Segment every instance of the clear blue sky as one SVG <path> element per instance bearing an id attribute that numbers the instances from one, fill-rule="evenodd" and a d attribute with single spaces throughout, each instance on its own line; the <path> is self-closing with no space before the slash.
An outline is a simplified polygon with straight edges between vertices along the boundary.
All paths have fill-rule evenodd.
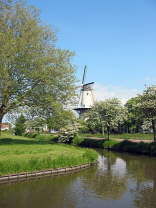
<path id="1" fill-rule="evenodd" d="M 41 18 L 44 23 L 52 25 L 57 31 L 58 41 L 57 46 L 74 51 L 76 54 L 72 62 L 77 66 L 77 75 L 78 79 L 81 79 L 84 64 L 88 67 L 87 81 L 94 81 L 102 87 L 107 88 L 112 87 L 111 92 L 117 88 L 126 94 L 126 89 L 133 90 L 132 95 L 135 90 L 144 88 L 144 84 L 156 84 L 156 0 L 76 0 L 28 0 L 28 3 L 40 8 L 41 12 Z M 107 89 L 108 93 L 109 95 L 109 89 Z"/>

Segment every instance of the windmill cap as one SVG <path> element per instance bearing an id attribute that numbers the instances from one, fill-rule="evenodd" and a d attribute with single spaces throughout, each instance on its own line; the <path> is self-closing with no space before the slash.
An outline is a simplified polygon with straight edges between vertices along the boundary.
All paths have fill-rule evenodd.
<path id="1" fill-rule="evenodd" d="M 96 82 L 92 82 L 88 83 L 83 85 L 84 86 L 86 86 L 94 84 Z"/>

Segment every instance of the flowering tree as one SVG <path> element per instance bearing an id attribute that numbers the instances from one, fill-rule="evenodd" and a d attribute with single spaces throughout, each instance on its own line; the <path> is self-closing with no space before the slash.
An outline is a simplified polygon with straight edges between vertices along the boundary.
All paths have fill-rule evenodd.
<path id="1" fill-rule="evenodd" d="M 143 94 L 138 96 L 138 102 L 137 106 L 140 113 L 143 118 L 151 122 L 152 126 L 153 133 L 154 135 L 154 140 L 156 143 L 156 86 L 149 86 L 151 87 L 147 87 L 144 91 Z"/>
<path id="2" fill-rule="evenodd" d="M 113 99 L 108 99 L 104 101 L 98 102 L 95 104 L 91 111 L 88 115 L 88 119 L 87 122 L 92 122 L 92 118 L 94 117 L 93 122 L 93 126 L 95 126 L 97 122 L 101 127 L 103 133 L 104 135 L 104 129 L 106 129 L 108 136 L 108 138 L 109 140 L 110 130 L 113 128 L 117 127 L 118 125 L 123 123 L 126 118 L 126 111 L 124 107 L 122 106 L 120 101 L 116 98 L 111 98 Z"/>

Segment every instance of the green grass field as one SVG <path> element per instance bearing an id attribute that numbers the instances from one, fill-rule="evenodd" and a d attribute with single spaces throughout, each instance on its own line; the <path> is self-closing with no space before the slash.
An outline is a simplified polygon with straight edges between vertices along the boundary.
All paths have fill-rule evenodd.
<path id="1" fill-rule="evenodd" d="M 153 134 L 145 134 L 137 133 L 135 134 L 112 134 L 110 135 L 110 139 L 128 139 L 143 140 L 153 140 Z M 101 134 L 83 134 L 80 136 L 87 137 L 92 137 L 103 138 L 103 135 Z M 105 135 L 104 138 L 107 138 L 107 135 Z"/>
<path id="2" fill-rule="evenodd" d="M 70 166 L 82 164 L 95 161 L 99 155 L 94 150 L 76 147 L 68 145 L 51 143 L 51 140 L 47 139 L 26 138 L 26 137 L 13 136 L 6 134 L 2 134 L 0 137 L 0 175 L 3 175 L 11 173 L 18 173 L 20 172 L 40 170 L 52 168 L 68 167 Z"/>

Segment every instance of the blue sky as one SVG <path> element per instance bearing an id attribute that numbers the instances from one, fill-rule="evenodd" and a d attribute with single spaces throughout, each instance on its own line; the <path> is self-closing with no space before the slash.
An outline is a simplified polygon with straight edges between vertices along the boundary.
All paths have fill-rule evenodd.
<path id="1" fill-rule="evenodd" d="M 28 0 L 28 3 L 40 8 L 41 12 L 41 18 L 43 22 L 52 26 L 57 30 L 57 35 L 58 39 L 57 46 L 66 49 L 68 49 L 75 52 L 75 56 L 72 61 L 76 66 L 77 70 L 77 78 L 81 80 L 84 65 L 87 65 L 88 69 L 87 80 L 96 82 L 95 89 L 96 89 L 97 99 L 112 97 L 119 97 L 125 102 L 126 100 L 142 90 L 145 84 L 156 84 L 156 0 L 76 0 Z"/>

